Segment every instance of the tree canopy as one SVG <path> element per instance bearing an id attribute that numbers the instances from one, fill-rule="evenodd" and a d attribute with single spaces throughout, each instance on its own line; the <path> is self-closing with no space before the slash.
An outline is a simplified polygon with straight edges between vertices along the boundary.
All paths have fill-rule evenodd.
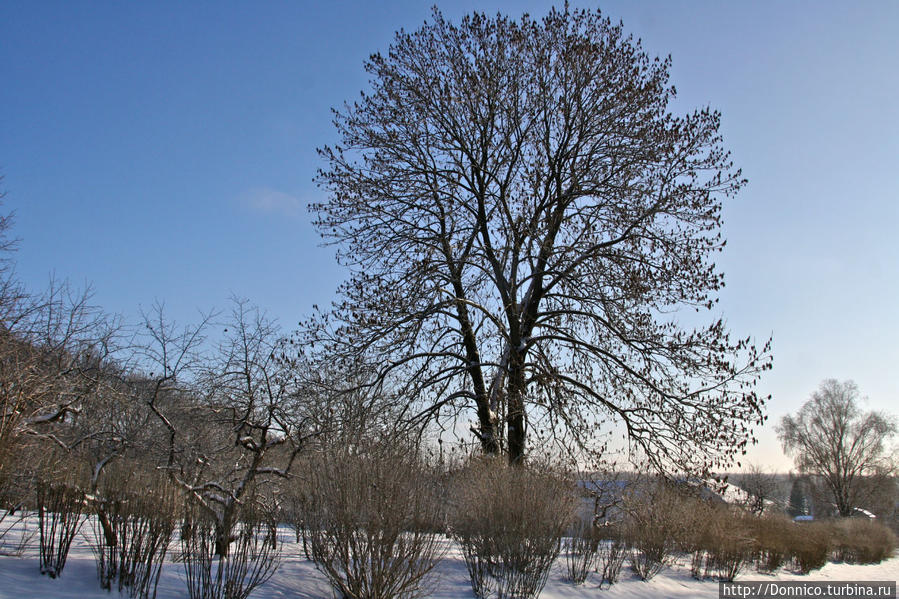
<path id="1" fill-rule="evenodd" d="M 352 272 L 332 310 L 319 312 L 298 332 L 298 342 L 322 359 L 375 365 L 371 384 L 403 399 L 403 424 L 445 426 L 468 413 L 475 416 L 471 429 L 486 452 L 506 452 L 513 463 L 522 460 L 530 446 L 546 441 L 566 450 L 602 454 L 609 430 L 623 430 L 629 444 L 660 470 L 705 471 L 728 464 L 751 441 L 751 426 L 763 422 L 763 399 L 752 390 L 761 372 L 770 367 L 769 344 L 758 349 L 749 338 L 732 340 L 722 319 L 697 327 L 686 326 L 677 311 L 711 312 L 724 281 L 712 258 L 725 245 L 720 232 L 722 200 L 734 195 L 746 182 L 722 145 L 719 114 L 707 107 L 679 117 L 668 108 L 676 90 L 669 82 L 670 59 L 649 58 L 639 44 L 598 12 L 563 9 L 538 20 L 474 14 L 453 25 L 435 9 L 431 20 L 414 32 L 399 32 L 386 54 L 373 54 L 366 63 L 371 89 L 333 113 L 340 144 L 319 150 L 326 164 L 317 177 L 328 198 L 313 206 L 322 236 L 338 246 L 338 257 Z"/>

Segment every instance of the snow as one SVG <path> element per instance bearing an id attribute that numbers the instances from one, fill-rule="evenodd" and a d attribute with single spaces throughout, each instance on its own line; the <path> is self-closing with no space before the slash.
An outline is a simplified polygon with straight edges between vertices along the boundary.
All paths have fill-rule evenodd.
<path id="1" fill-rule="evenodd" d="M 740 487 L 733 484 L 728 484 L 720 494 L 721 498 L 728 503 L 738 505 L 744 505 L 750 502 L 751 498 L 750 494 Z M 766 504 L 770 504 L 770 501 L 766 501 Z"/>
<path id="2" fill-rule="evenodd" d="M 90 526 L 84 525 L 74 543 L 61 578 L 53 579 L 39 575 L 37 536 L 32 537 L 22 556 L 0 555 L 0 599 L 21 599 L 35 597 L 46 599 L 106 599 L 115 594 L 101 589 L 97 582 L 94 558 L 87 541 Z M 575 586 L 566 581 L 564 558 L 559 558 L 540 597 L 544 599 L 630 598 L 641 599 L 718 597 L 718 581 L 697 581 L 690 576 L 688 564 L 683 559 L 648 582 L 640 581 L 624 566 L 620 582 L 610 587 L 599 589 L 597 574 L 592 574 L 583 585 Z M 279 531 L 284 545 L 284 555 L 281 566 L 273 578 L 250 594 L 252 599 L 326 599 L 334 597 L 325 579 L 303 556 L 301 546 L 296 544 L 292 530 L 282 527 Z M 899 579 L 899 558 L 895 557 L 876 565 L 855 565 L 830 563 L 820 570 L 804 576 L 781 570 L 774 575 L 763 575 L 750 570 L 743 573 L 737 580 L 795 581 L 862 581 L 867 580 L 894 581 Z M 425 596 L 437 599 L 473 598 L 464 564 L 456 546 L 450 541 L 446 541 L 446 555 L 426 584 Z M 157 593 L 157 599 L 181 599 L 186 596 L 182 565 L 168 560 L 164 567 Z M 11 550 L 17 536 L 14 532 L 0 542 L 0 549 Z M 25 523 L 29 531 L 34 532 L 36 523 L 30 519 Z M 169 558 L 178 553 L 177 542 L 173 542 Z"/>

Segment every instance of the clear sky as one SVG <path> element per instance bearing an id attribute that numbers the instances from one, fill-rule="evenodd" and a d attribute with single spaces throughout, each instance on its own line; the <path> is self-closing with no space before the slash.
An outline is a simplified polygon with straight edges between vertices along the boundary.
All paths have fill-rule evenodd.
<path id="1" fill-rule="evenodd" d="M 0 2 L 0 171 L 6 207 L 16 212 L 15 235 L 22 239 L 17 259 L 20 277 L 37 289 L 51 276 L 94 285 L 96 304 L 130 318 L 159 298 L 180 321 L 191 320 L 198 310 L 224 306 L 230 293 L 249 297 L 291 330 L 315 303 L 327 306 L 342 275 L 329 248 L 321 248 L 304 206 L 320 196 L 311 179 L 320 164 L 314 148 L 335 141 L 328 109 L 354 97 L 367 83 L 361 64 L 369 53 L 387 48 L 397 28 L 414 29 L 429 16 L 429 2 L 34 2 L 4 0 Z M 725 210 L 727 249 L 721 262 L 727 281 L 721 310 L 737 335 L 774 336 L 775 369 L 762 381 L 761 390 L 774 396 L 769 406 L 771 422 L 798 408 L 823 378 L 855 379 L 872 408 L 899 412 L 899 225 L 899 1 L 874 2 L 604 2 L 597 4 L 656 55 L 672 54 L 679 111 L 709 105 L 722 110 L 725 142 L 751 183 Z M 549 3 L 481 0 L 440 5 L 454 20 L 468 11 L 545 14 Z M 783 470 L 790 468 L 769 425 L 749 460 Z"/>

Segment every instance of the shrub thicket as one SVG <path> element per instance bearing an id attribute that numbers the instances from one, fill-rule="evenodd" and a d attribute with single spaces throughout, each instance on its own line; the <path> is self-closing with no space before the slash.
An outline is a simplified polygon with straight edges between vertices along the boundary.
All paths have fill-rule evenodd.
<path id="1" fill-rule="evenodd" d="M 659 481 L 649 486 L 636 487 L 625 498 L 627 536 L 631 546 L 631 565 L 636 575 L 645 580 L 652 577 L 678 553 L 691 555 L 691 574 L 697 578 L 716 578 L 723 581 L 733 580 L 748 566 L 754 565 L 759 572 L 772 572 L 784 566 L 803 574 L 822 567 L 829 558 L 852 563 L 877 563 L 892 555 L 896 545 L 896 538 L 889 528 L 876 521 L 857 518 L 795 523 L 783 514 L 766 514 L 760 517 L 726 504 L 705 499 L 683 487 Z"/>

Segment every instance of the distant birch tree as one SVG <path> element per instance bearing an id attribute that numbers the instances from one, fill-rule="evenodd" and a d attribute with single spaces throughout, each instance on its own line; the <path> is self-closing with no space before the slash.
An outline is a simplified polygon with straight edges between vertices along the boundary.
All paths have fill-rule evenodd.
<path id="1" fill-rule="evenodd" d="M 822 481 L 839 515 L 845 517 L 853 515 L 854 509 L 864 506 L 878 490 L 894 483 L 895 464 L 891 461 L 887 444 L 897 431 L 896 419 L 884 413 L 862 411 L 859 405 L 859 391 L 855 382 L 826 379 L 795 415 L 784 416 L 777 430 L 786 454 L 793 457 L 800 472 L 814 476 Z"/>
<path id="2" fill-rule="evenodd" d="M 746 182 L 722 145 L 719 114 L 707 108 L 679 117 L 668 109 L 676 90 L 669 82 L 670 59 L 650 59 L 639 44 L 598 12 L 565 9 L 539 20 L 474 14 L 453 25 L 435 10 L 430 21 L 414 32 L 398 32 L 387 54 L 373 54 L 364 66 L 371 77 L 371 90 L 333 114 L 340 144 L 319 150 L 326 164 L 317 179 L 328 199 L 311 206 L 324 239 L 338 246 L 338 259 L 352 271 L 333 310 L 319 312 L 297 333 L 297 344 L 323 359 L 351 364 L 363 358 L 378 369 L 370 383 L 404 399 L 404 424 L 446 423 L 470 412 L 476 418 L 472 430 L 486 453 L 505 452 L 513 463 L 524 459 L 529 442 L 548 441 L 569 450 L 603 453 L 602 430 L 622 429 L 630 445 L 660 470 L 706 471 L 727 465 L 751 440 L 751 426 L 762 423 L 764 400 L 752 390 L 760 373 L 770 367 L 769 346 L 731 338 L 722 319 L 694 328 L 672 315 L 677 310 L 710 312 L 724 281 L 711 258 L 725 246 L 720 233 L 722 199 L 733 196 Z"/>

